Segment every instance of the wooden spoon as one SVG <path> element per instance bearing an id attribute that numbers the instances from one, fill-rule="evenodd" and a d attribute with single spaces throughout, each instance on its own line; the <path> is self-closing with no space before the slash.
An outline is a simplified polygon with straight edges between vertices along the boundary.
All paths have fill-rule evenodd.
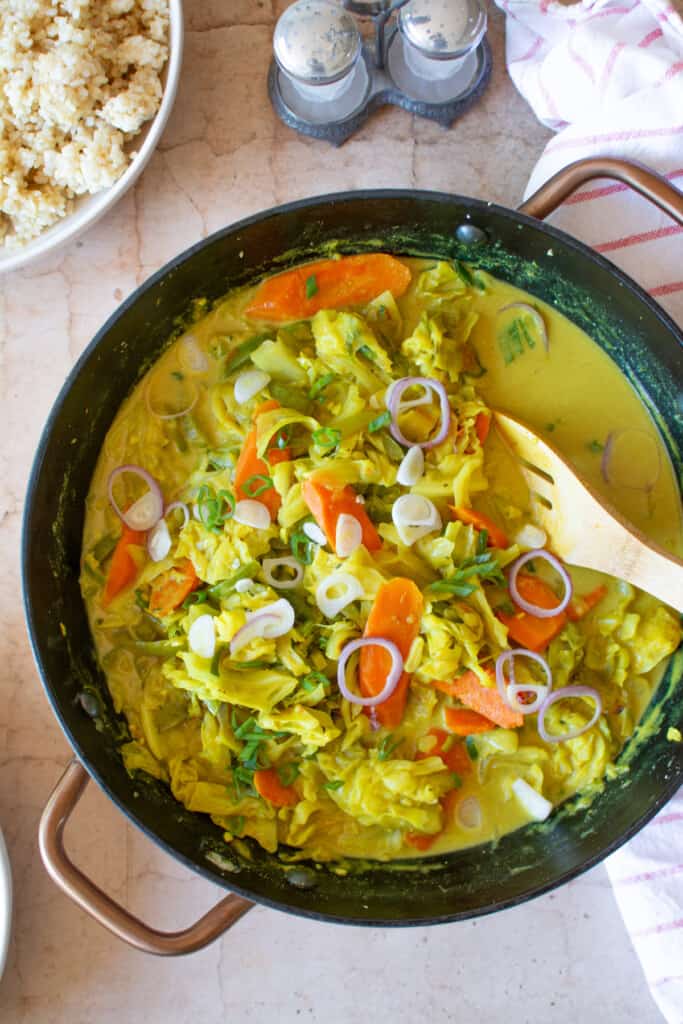
<path id="1" fill-rule="evenodd" d="M 594 569 L 629 582 L 683 612 L 683 561 L 650 541 L 600 496 L 577 474 L 560 453 L 521 422 L 496 410 L 494 415 L 497 428 L 507 446 L 517 459 L 531 491 L 534 513 L 539 524 L 547 533 L 554 553 L 568 564 Z"/>

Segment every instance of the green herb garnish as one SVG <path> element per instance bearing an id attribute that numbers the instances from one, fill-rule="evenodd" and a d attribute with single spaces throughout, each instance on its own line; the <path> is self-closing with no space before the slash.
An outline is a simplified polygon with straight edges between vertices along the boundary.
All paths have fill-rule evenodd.
<path id="1" fill-rule="evenodd" d="M 473 287 L 475 283 L 473 275 L 465 263 L 459 260 L 455 260 L 454 263 L 455 269 L 457 273 L 466 285 Z"/>
<path id="2" fill-rule="evenodd" d="M 306 279 L 305 286 L 305 290 L 306 298 L 309 299 L 313 298 L 319 291 L 316 275 L 312 274 Z"/>
<path id="3" fill-rule="evenodd" d="M 134 592 L 135 603 L 140 609 L 144 611 L 148 611 L 149 607 L 149 603 L 142 593 L 141 588 L 136 588 Z"/>
<path id="4" fill-rule="evenodd" d="M 327 790 L 337 790 L 341 788 L 344 784 L 343 780 L 331 780 L 323 784 L 323 788 Z"/>
<path id="5" fill-rule="evenodd" d="M 479 754 L 477 746 L 473 736 L 468 735 L 465 741 L 467 752 L 470 758 L 470 759 L 474 761 L 478 759 Z"/>
<path id="6" fill-rule="evenodd" d="M 232 661 L 231 663 L 235 668 L 248 670 L 251 669 L 253 670 L 271 668 L 273 663 L 264 659 L 254 659 L 246 661 Z"/>
<path id="7" fill-rule="evenodd" d="M 309 391 L 309 399 L 317 399 L 336 378 L 337 374 L 330 372 L 320 377 L 314 382 Z"/>
<path id="8" fill-rule="evenodd" d="M 328 678 L 322 672 L 314 671 L 305 676 L 301 681 L 300 685 L 303 690 L 310 693 L 322 685 L 324 689 L 329 688 L 330 682 Z"/>
<path id="9" fill-rule="evenodd" d="M 384 761 L 388 760 L 395 749 L 399 746 L 402 741 L 402 737 L 396 737 L 392 734 L 388 734 L 382 741 L 377 748 L 377 757 L 379 761 Z"/>
<path id="10" fill-rule="evenodd" d="M 171 374 L 172 377 L 177 380 L 180 381 L 184 380 L 184 375 L 182 372 L 178 371 L 172 371 Z"/>
<path id="11" fill-rule="evenodd" d="M 370 433 L 374 433 L 387 426 L 391 423 L 391 413 L 387 410 L 386 410 L 368 423 L 368 430 Z"/>
<path id="12" fill-rule="evenodd" d="M 292 554 L 297 561 L 303 565 L 309 565 L 313 562 L 315 544 L 302 532 L 298 531 L 293 533 L 290 539 L 290 547 Z"/>
<path id="13" fill-rule="evenodd" d="M 341 431 L 335 428 L 323 427 L 316 430 L 312 433 L 313 442 L 320 447 L 335 447 L 341 440 Z"/>
<path id="14" fill-rule="evenodd" d="M 263 729 L 258 723 L 255 717 L 251 716 L 239 725 L 236 713 L 233 708 L 231 723 L 235 738 L 243 742 L 243 746 L 237 756 L 238 764 L 232 768 L 234 786 L 239 800 L 241 787 L 253 792 L 253 775 L 256 770 L 270 767 L 270 762 L 264 747 L 266 741 L 288 736 L 286 731 L 271 732 Z"/>
<path id="15" fill-rule="evenodd" d="M 523 317 L 515 317 L 497 337 L 499 347 L 503 356 L 504 364 L 508 365 L 525 352 L 525 344 L 530 350 L 535 348 L 536 342 L 526 325 Z"/>
<path id="16" fill-rule="evenodd" d="M 231 375 L 247 363 L 250 359 L 251 354 L 266 340 L 272 337 L 272 332 L 264 332 L 253 336 L 237 346 L 231 354 L 226 364 L 224 373 L 226 377 Z"/>
<path id="17" fill-rule="evenodd" d="M 453 787 L 457 789 L 462 787 L 463 783 L 461 776 L 456 772 L 451 773 L 453 782 Z"/>
<path id="18" fill-rule="evenodd" d="M 376 361 L 376 354 L 372 348 L 367 345 L 363 344 L 357 350 L 357 354 L 363 356 L 371 361 Z"/>
<path id="19" fill-rule="evenodd" d="M 597 454 L 601 453 L 604 449 L 604 445 L 596 439 L 592 439 L 586 446 L 591 452 Z"/>
<path id="20" fill-rule="evenodd" d="M 296 779 L 300 773 L 299 765 L 295 762 L 288 762 L 277 766 L 276 771 L 279 779 L 283 786 L 290 786 Z"/>
<path id="21" fill-rule="evenodd" d="M 241 486 L 242 489 L 248 498 L 254 498 L 273 487 L 273 481 L 271 477 L 263 474 L 253 474 L 247 478 Z"/>
<path id="22" fill-rule="evenodd" d="M 233 515 L 235 507 L 235 498 L 229 491 L 221 489 L 215 494 L 209 486 L 205 484 L 200 487 L 197 494 L 197 504 L 200 520 L 206 528 L 215 533 L 220 533 L 226 520 Z"/>
<path id="23" fill-rule="evenodd" d="M 237 570 L 234 575 L 207 588 L 208 598 L 213 601 L 219 603 L 233 591 L 236 583 L 240 580 L 251 578 L 259 572 L 260 566 L 258 562 L 254 561 L 246 563 Z"/>
<path id="24" fill-rule="evenodd" d="M 452 576 L 435 582 L 429 585 L 427 590 L 433 593 L 443 593 L 462 598 L 469 596 L 476 590 L 476 583 L 468 582 L 474 578 L 478 578 L 480 582 L 486 581 L 506 586 L 506 581 L 499 564 L 493 555 L 489 552 L 483 551 L 464 561 Z M 486 531 L 480 531 L 482 535 Z"/>
<path id="25" fill-rule="evenodd" d="M 207 602 L 209 597 L 208 587 L 200 590 L 196 590 L 189 595 L 185 599 L 182 604 L 183 609 L 187 609 L 193 605 Z"/>
<path id="26" fill-rule="evenodd" d="M 241 815 L 236 815 L 226 819 L 226 825 L 231 834 L 241 837 L 244 833 L 246 821 L 245 817 Z"/>

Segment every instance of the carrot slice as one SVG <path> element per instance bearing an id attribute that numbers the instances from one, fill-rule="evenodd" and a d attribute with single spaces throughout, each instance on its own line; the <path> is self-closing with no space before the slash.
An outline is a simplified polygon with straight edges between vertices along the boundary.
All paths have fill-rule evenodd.
<path id="1" fill-rule="evenodd" d="M 123 524 L 123 531 L 113 553 L 102 599 L 102 603 L 106 608 L 118 593 L 134 581 L 138 571 L 138 567 L 129 550 L 130 545 L 142 547 L 145 543 L 146 533 L 142 531 L 136 531 Z"/>
<path id="2" fill-rule="evenodd" d="M 450 731 L 460 736 L 466 736 L 489 731 L 495 727 L 495 723 L 490 719 L 475 711 L 465 708 L 445 707 L 444 712 L 444 720 Z"/>
<path id="3" fill-rule="evenodd" d="M 566 614 L 568 619 L 573 622 L 578 621 L 587 615 L 607 594 L 607 585 L 601 584 L 589 593 L 579 597 L 574 597 L 566 609 Z"/>
<path id="4" fill-rule="evenodd" d="M 509 546 L 509 541 L 504 531 L 485 514 L 471 509 L 449 506 L 453 519 L 458 520 L 468 525 L 472 525 L 479 531 L 486 530 L 488 537 L 488 546 L 499 548 L 505 548 Z"/>
<path id="5" fill-rule="evenodd" d="M 493 723 L 502 728 L 518 728 L 524 723 L 522 714 L 511 709 L 503 699 L 495 686 L 488 687 L 483 685 L 474 671 L 469 670 L 453 682 L 453 694 L 467 707 L 490 721 L 488 727 Z M 445 711 L 446 722 L 449 728 L 453 728 L 451 721 L 455 724 L 458 720 L 457 715 L 451 715 L 450 722 L 448 712 L 455 712 L 459 709 L 447 709 Z M 485 731 L 481 721 L 481 728 L 476 731 Z"/>
<path id="6" fill-rule="evenodd" d="M 150 597 L 149 609 L 152 614 L 164 617 L 170 614 L 200 585 L 201 581 L 197 575 L 190 559 L 183 559 L 177 566 L 161 574 L 155 581 Z"/>
<path id="7" fill-rule="evenodd" d="M 469 773 L 471 769 L 471 762 L 464 745 L 462 742 L 454 742 L 451 746 L 447 746 L 448 742 L 453 740 L 452 734 L 443 729 L 431 728 L 428 734 L 436 739 L 436 743 L 432 749 L 427 752 L 419 751 L 415 756 L 415 760 L 422 760 L 431 756 L 438 756 L 450 771 L 462 775 Z"/>
<path id="8" fill-rule="evenodd" d="M 362 531 L 362 542 L 369 551 L 377 551 L 382 545 L 381 539 L 352 486 L 348 485 L 340 489 L 333 489 L 318 482 L 312 475 L 302 485 L 303 497 L 316 521 L 325 534 L 332 548 L 336 551 L 336 529 L 339 516 L 347 513 L 359 521 Z"/>
<path id="9" fill-rule="evenodd" d="M 479 412 L 476 417 L 475 422 L 475 432 L 480 443 L 483 447 L 487 439 L 490 430 L 491 418 L 489 414 L 485 412 Z"/>
<path id="10" fill-rule="evenodd" d="M 405 660 L 408 656 L 411 646 L 418 635 L 424 606 L 422 594 L 414 582 L 406 578 L 396 577 L 379 588 L 367 621 L 364 633 L 364 637 L 381 637 L 395 642 Z M 391 664 L 390 654 L 379 646 L 361 648 L 359 666 L 359 685 L 363 697 L 375 696 L 383 689 Z M 407 699 L 407 692 L 410 681 L 410 674 L 403 672 L 396 688 L 388 699 L 374 709 L 379 722 L 386 727 L 395 728 L 401 723 Z M 370 714 L 372 709 L 366 708 L 366 713 Z"/>
<path id="11" fill-rule="evenodd" d="M 259 769 L 254 772 L 254 786 L 260 796 L 276 807 L 294 806 L 298 801 L 299 797 L 294 787 L 285 785 L 281 782 L 275 769 Z"/>
<path id="12" fill-rule="evenodd" d="M 291 451 L 287 448 L 281 449 L 273 448 L 266 452 L 268 463 L 257 455 L 257 431 L 255 425 L 248 433 L 236 464 L 234 478 L 235 493 L 238 501 L 251 497 L 244 489 L 245 484 L 252 476 L 261 476 L 270 477 L 269 465 L 274 465 L 284 461 L 289 461 L 291 457 Z M 257 495 L 256 499 L 268 508 L 272 520 L 276 517 L 281 505 L 281 498 L 273 485 Z M 254 410 L 254 419 L 260 414 L 279 408 L 279 403 L 273 399 L 264 402 Z"/>
<path id="13" fill-rule="evenodd" d="M 509 636 L 519 645 L 535 652 L 543 651 L 565 625 L 567 620 L 567 614 L 562 612 L 548 618 L 538 618 L 518 608 L 513 614 L 497 610 L 496 615 L 508 628 Z M 542 608 L 553 608 L 559 604 L 558 597 L 548 584 L 537 577 L 520 573 L 517 578 L 517 588 L 521 596 L 527 601 Z"/>
<path id="14" fill-rule="evenodd" d="M 345 257 L 337 260 L 325 260 L 304 265 L 267 279 L 261 284 L 245 313 L 251 318 L 276 322 L 306 318 L 325 308 L 336 308 L 368 302 L 388 289 L 396 297 L 403 295 L 410 284 L 411 272 L 406 266 L 393 256 L 381 253 Z"/>

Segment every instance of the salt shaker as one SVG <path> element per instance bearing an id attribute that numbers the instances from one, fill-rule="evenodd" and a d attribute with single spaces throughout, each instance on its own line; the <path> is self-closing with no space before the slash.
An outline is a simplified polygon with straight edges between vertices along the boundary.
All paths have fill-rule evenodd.
<path id="1" fill-rule="evenodd" d="M 486 12 L 481 0 L 411 0 L 399 11 L 399 28 L 402 38 L 405 63 L 415 76 L 424 80 L 445 79 L 456 75 L 468 57 L 480 43 L 486 31 L 487 23 Z"/>

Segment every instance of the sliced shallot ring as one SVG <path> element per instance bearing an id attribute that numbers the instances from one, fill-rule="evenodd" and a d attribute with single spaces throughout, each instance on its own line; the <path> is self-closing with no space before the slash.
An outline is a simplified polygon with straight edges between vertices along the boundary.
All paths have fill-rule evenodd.
<path id="1" fill-rule="evenodd" d="M 259 369 L 252 369 L 239 374 L 234 383 L 234 397 L 236 402 L 241 405 L 247 402 L 267 386 L 271 379 L 269 374 Z"/>
<path id="2" fill-rule="evenodd" d="M 563 612 L 572 598 L 573 588 L 569 575 L 564 567 L 557 558 L 545 549 L 534 549 L 525 553 L 511 564 L 509 577 L 509 588 L 512 599 L 522 610 L 537 618 L 550 618 Z M 542 608 L 527 601 L 520 595 L 517 586 L 517 576 L 522 567 L 530 561 L 539 558 L 545 560 L 553 567 L 560 576 L 565 587 L 565 593 L 559 604 L 551 609 Z"/>
<path id="3" fill-rule="evenodd" d="M 312 522 L 304 522 L 302 529 L 307 538 L 319 546 L 325 546 L 327 543 L 327 537 L 317 524 Z"/>
<path id="4" fill-rule="evenodd" d="M 146 546 L 148 554 L 151 560 L 156 563 L 161 561 L 167 556 L 171 549 L 172 543 L 171 536 L 168 527 L 164 518 L 161 518 L 148 533 Z"/>
<path id="5" fill-rule="evenodd" d="M 476 796 L 469 796 L 462 800 L 458 805 L 456 815 L 459 824 L 466 829 L 477 829 L 481 827 L 482 819 L 482 814 L 481 805 Z"/>
<path id="6" fill-rule="evenodd" d="M 295 614 L 291 604 L 286 599 L 282 598 L 247 615 L 247 621 L 235 634 L 230 642 L 230 651 L 233 655 L 254 638 L 273 639 L 288 633 L 294 625 Z"/>
<path id="7" fill-rule="evenodd" d="M 190 627 L 188 634 L 188 644 L 191 650 L 199 656 L 208 659 L 212 658 L 215 652 L 216 643 L 215 626 L 212 615 L 207 613 L 197 617 Z"/>
<path id="8" fill-rule="evenodd" d="M 150 413 L 159 419 L 165 421 L 170 421 L 181 417 L 191 412 L 198 400 L 199 394 L 196 386 L 192 383 L 190 384 L 193 396 L 188 405 L 178 411 L 170 413 L 162 413 L 157 411 L 153 406 L 150 393 L 151 380 L 145 390 L 145 397 L 146 405 Z"/>
<path id="9" fill-rule="evenodd" d="M 443 384 L 433 378 L 417 377 L 406 377 L 400 379 L 393 384 L 387 397 L 387 407 L 391 415 L 390 431 L 395 440 L 405 447 L 410 448 L 417 446 L 424 450 L 428 450 L 442 443 L 446 439 L 450 426 L 451 411 L 447 393 Z M 400 412 L 413 406 L 407 402 L 401 403 L 401 396 L 406 389 L 415 385 L 420 385 L 435 392 L 439 399 L 441 423 L 437 434 L 429 440 L 422 442 L 407 439 L 402 433 L 398 424 L 398 417 Z M 425 404 L 422 400 L 412 404 Z"/>
<path id="10" fill-rule="evenodd" d="M 236 503 L 233 513 L 233 519 L 238 523 L 260 530 L 267 529 L 271 524 L 271 519 L 269 510 L 263 503 L 253 499 L 242 499 Z"/>
<path id="11" fill-rule="evenodd" d="M 342 695 L 350 702 L 365 707 L 375 707 L 385 702 L 393 693 L 403 672 L 403 659 L 400 651 L 396 644 L 384 637 L 362 637 L 347 643 L 340 653 L 337 671 L 337 682 Z M 383 688 L 379 694 L 369 697 L 363 697 L 352 692 L 348 687 L 346 680 L 346 665 L 351 655 L 356 651 L 367 646 L 379 646 L 388 652 L 392 659 L 392 665 Z"/>
<path id="12" fill-rule="evenodd" d="M 300 585 L 303 579 L 304 573 L 302 565 L 292 556 L 283 556 L 264 559 L 262 565 L 263 575 L 269 585 L 276 589 L 292 589 Z M 293 570 L 295 574 L 293 578 L 280 579 L 273 576 L 273 571 L 279 567 L 284 567 Z"/>
<path id="13" fill-rule="evenodd" d="M 108 480 L 108 497 L 113 509 L 119 517 L 130 529 L 138 531 L 145 531 L 152 528 L 162 516 L 164 504 L 161 490 L 155 479 L 145 469 L 133 464 L 124 464 L 114 469 L 111 473 Z M 125 512 L 121 510 L 114 497 L 113 486 L 117 478 L 124 473 L 130 473 L 138 476 L 148 485 L 148 492 Z"/>
<path id="14" fill-rule="evenodd" d="M 505 703 L 514 710 L 523 714 L 530 714 L 538 711 L 550 691 L 552 684 L 552 672 L 546 660 L 538 653 L 522 648 L 518 648 L 502 652 L 495 661 L 495 673 L 497 688 Z M 524 657 L 534 661 L 543 668 L 547 681 L 547 685 L 517 683 L 514 672 L 514 661 L 515 657 Z M 537 698 L 530 704 L 523 704 L 518 701 L 519 694 L 528 692 L 535 693 Z M 509 679 L 505 678 L 505 666 L 509 661 Z"/>
<path id="15" fill-rule="evenodd" d="M 647 494 L 651 493 L 658 481 L 661 474 L 662 464 L 659 448 L 655 439 L 650 433 L 639 428 L 626 427 L 619 430 L 610 432 L 606 440 L 601 459 L 601 473 L 606 483 L 610 486 L 617 486 L 636 491 L 641 491 Z M 644 484 L 626 483 L 620 480 L 616 480 L 610 466 L 613 457 L 615 445 L 621 437 L 630 433 L 638 433 L 645 436 L 653 445 L 657 460 L 657 469 L 652 479 Z"/>
<path id="16" fill-rule="evenodd" d="M 207 371 L 209 367 L 209 362 L 207 357 L 200 347 L 196 338 L 191 334 L 187 334 L 178 340 L 178 358 L 181 366 L 186 372 L 199 374 Z"/>
<path id="17" fill-rule="evenodd" d="M 351 603 L 361 597 L 364 591 L 362 586 L 358 579 L 349 573 L 339 572 L 334 572 L 321 580 L 316 589 L 316 602 L 321 612 L 328 618 L 333 618 L 341 611 Z M 343 593 L 337 597 L 329 597 L 329 591 L 335 587 L 345 588 Z"/>
<path id="18" fill-rule="evenodd" d="M 546 326 L 543 317 L 534 307 L 527 303 L 521 302 L 513 302 L 503 306 L 497 310 L 498 314 L 515 309 L 519 309 L 531 317 L 537 329 L 545 350 L 547 353 L 549 350 L 549 340 Z"/>
<path id="19" fill-rule="evenodd" d="M 405 494 L 396 499 L 392 507 L 392 520 L 403 544 L 410 546 L 418 540 L 430 533 L 440 530 L 442 526 L 440 514 L 431 500 L 421 495 L 411 494 Z"/>
<path id="20" fill-rule="evenodd" d="M 405 454 L 397 470 L 397 481 L 400 485 L 405 486 L 412 487 L 420 480 L 424 473 L 424 456 L 422 448 L 418 445 L 413 445 Z"/>
<path id="21" fill-rule="evenodd" d="M 359 520 L 355 517 L 347 513 L 341 513 L 337 520 L 335 534 L 335 551 L 338 556 L 346 558 L 353 554 L 362 543 L 362 528 Z"/>
<path id="22" fill-rule="evenodd" d="M 552 692 L 543 703 L 538 714 L 537 728 L 541 738 L 547 742 L 564 742 L 578 737 L 591 728 L 598 720 L 602 712 L 602 701 L 598 692 L 591 687 L 580 685 L 571 685 Z M 595 703 L 595 710 L 593 716 L 589 722 L 583 726 L 563 734 L 558 735 L 549 733 L 545 726 L 545 715 L 550 707 L 559 700 L 585 697 L 592 699 Z"/>
<path id="23" fill-rule="evenodd" d="M 166 506 L 164 513 L 164 519 L 173 511 L 178 510 L 183 512 L 183 522 L 181 528 L 182 529 L 186 526 L 190 518 L 190 513 L 187 504 L 181 501 L 175 501 Z"/>

